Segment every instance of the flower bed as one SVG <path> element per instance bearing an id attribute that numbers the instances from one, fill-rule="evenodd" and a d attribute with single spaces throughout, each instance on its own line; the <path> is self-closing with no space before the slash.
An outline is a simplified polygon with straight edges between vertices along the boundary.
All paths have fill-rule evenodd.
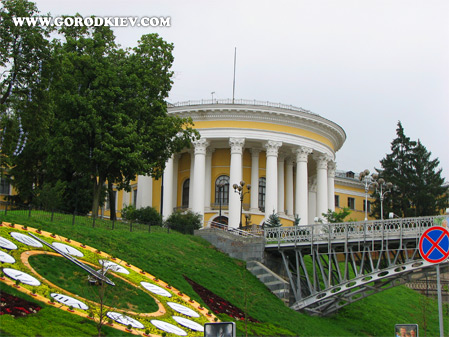
<path id="1" fill-rule="evenodd" d="M 245 315 L 243 311 L 238 308 L 209 290 L 203 287 L 192 280 L 185 276 L 184 277 L 186 280 L 203 300 L 208 306 L 215 314 L 225 314 L 236 319 L 241 320 L 245 319 Z M 249 321 L 258 323 L 257 320 L 247 315 L 246 319 Z"/>
<path id="2" fill-rule="evenodd" d="M 0 315 L 8 314 L 16 317 L 25 316 L 30 314 L 36 313 L 42 308 L 38 305 L 17 297 L 4 292 L 0 290 L 0 303 L 1 301 L 0 310 Z"/>

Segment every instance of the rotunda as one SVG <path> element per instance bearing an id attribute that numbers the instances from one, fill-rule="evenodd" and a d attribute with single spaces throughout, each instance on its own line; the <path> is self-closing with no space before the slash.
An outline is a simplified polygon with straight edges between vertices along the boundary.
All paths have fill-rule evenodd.
<path id="1" fill-rule="evenodd" d="M 163 217 L 167 217 L 176 209 L 189 209 L 202 215 L 205 228 L 213 221 L 224 223 L 231 227 L 262 225 L 272 213 L 278 214 L 283 225 L 292 225 L 296 217 L 300 219 L 298 224 L 310 224 L 329 209 L 334 210 L 334 185 L 336 152 L 341 148 L 346 138 L 344 130 L 337 124 L 312 112 L 294 106 L 249 100 L 205 100 L 182 102 L 168 105 L 168 114 L 192 118 L 195 127 L 202 137 L 193 143 L 191 148 L 174 155 L 167 163 L 163 179 Z M 138 176 L 136 207 L 151 206 L 155 180 L 149 177 Z M 233 188 L 234 184 L 240 185 L 241 181 L 246 183 L 239 193 Z"/>

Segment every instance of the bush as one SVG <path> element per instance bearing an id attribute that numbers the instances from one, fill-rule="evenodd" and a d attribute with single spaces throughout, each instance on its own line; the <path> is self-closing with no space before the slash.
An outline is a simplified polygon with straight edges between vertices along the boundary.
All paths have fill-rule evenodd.
<path id="1" fill-rule="evenodd" d="M 277 213 L 273 210 L 273 212 L 269 217 L 265 224 L 268 227 L 279 227 L 281 226 L 281 222 L 279 217 Z"/>
<path id="2" fill-rule="evenodd" d="M 132 206 L 128 206 L 123 208 L 121 212 L 123 218 L 127 220 L 140 223 L 149 224 L 153 226 L 162 226 L 162 218 L 158 211 L 152 207 L 146 207 L 137 209 Z"/>
<path id="3" fill-rule="evenodd" d="M 180 232 L 184 234 L 193 234 L 195 229 L 200 229 L 202 222 L 202 218 L 200 214 L 190 211 L 184 212 L 176 211 L 170 215 L 165 222 L 165 225 L 170 228 Z"/>

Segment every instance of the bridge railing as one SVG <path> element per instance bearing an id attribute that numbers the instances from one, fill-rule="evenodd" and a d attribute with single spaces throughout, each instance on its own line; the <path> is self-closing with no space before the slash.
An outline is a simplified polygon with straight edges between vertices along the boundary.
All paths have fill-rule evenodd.
<path id="1" fill-rule="evenodd" d="M 336 241 L 340 242 L 345 241 L 378 240 L 387 239 L 407 239 L 420 237 L 425 230 L 436 225 L 443 225 L 447 226 L 447 216 L 425 216 L 427 217 L 407 218 L 398 218 L 394 219 L 339 223 L 321 224 L 288 227 L 266 228 L 264 232 L 267 245 L 304 245 L 309 243 L 328 242 Z"/>

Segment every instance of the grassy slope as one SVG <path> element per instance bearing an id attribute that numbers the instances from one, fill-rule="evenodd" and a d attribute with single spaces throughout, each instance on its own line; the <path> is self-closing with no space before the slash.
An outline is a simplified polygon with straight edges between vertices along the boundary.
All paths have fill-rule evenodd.
<path id="1" fill-rule="evenodd" d="M 268 335 L 335 336 L 392 336 L 395 323 L 418 323 L 421 328 L 421 335 L 424 336 L 423 328 L 424 324 L 422 308 L 425 302 L 422 296 L 404 287 L 394 288 L 350 305 L 333 316 L 324 318 L 313 317 L 290 310 L 242 267 L 241 261 L 234 260 L 219 252 L 207 242 L 197 237 L 183 235 L 173 232 L 169 234 L 158 232 L 147 233 L 143 232 L 132 233 L 124 231 L 101 229 L 57 224 L 24 218 L 15 218 L 9 214 L 4 220 L 36 227 L 65 236 L 84 243 L 116 256 L 152 273 L 200 302 L 202 302 L 182 276 L 185 275 L 244 310 L 246 298 L 248 313 L 262 323 L 249 325 L 249 334 Z M 68 329 L 67 323 L 59 323 L 51 317 L 65 317 L 66 313 L 55 313 L 53 308 L 46 308 L 38 314 L 39 322 L 54 321 L 44 329 L 39 329 L 39 336 L 72 335 L 59 332 L 59 329 Z M 432 300 L 427 306 L 431 309 L 426 318 L 427 328 L 427 336 L 438 336 L 438 320 L 436 302 Z M 92 323 L 69 315 L 69 318 L 61 318 L 61 322 L 70 321 L 74 328 L 79 327 L 76 336 L 92 336 L 90 327 L 95 329 Z M 10 318 L 2 316 L 0 322 L 3 330 L 13 335 L 22 335 L 14 328 L 18 323 L 8 324 Z M 244 322 L 238 322 L 238 329 L 244 330 Z M 107 330 L 107 335 L 118 335 L 113 331 Z M 30 332 L 29 336 L 37 335 Z M 230 318 L 222 317 L 224 321 Z"/>

